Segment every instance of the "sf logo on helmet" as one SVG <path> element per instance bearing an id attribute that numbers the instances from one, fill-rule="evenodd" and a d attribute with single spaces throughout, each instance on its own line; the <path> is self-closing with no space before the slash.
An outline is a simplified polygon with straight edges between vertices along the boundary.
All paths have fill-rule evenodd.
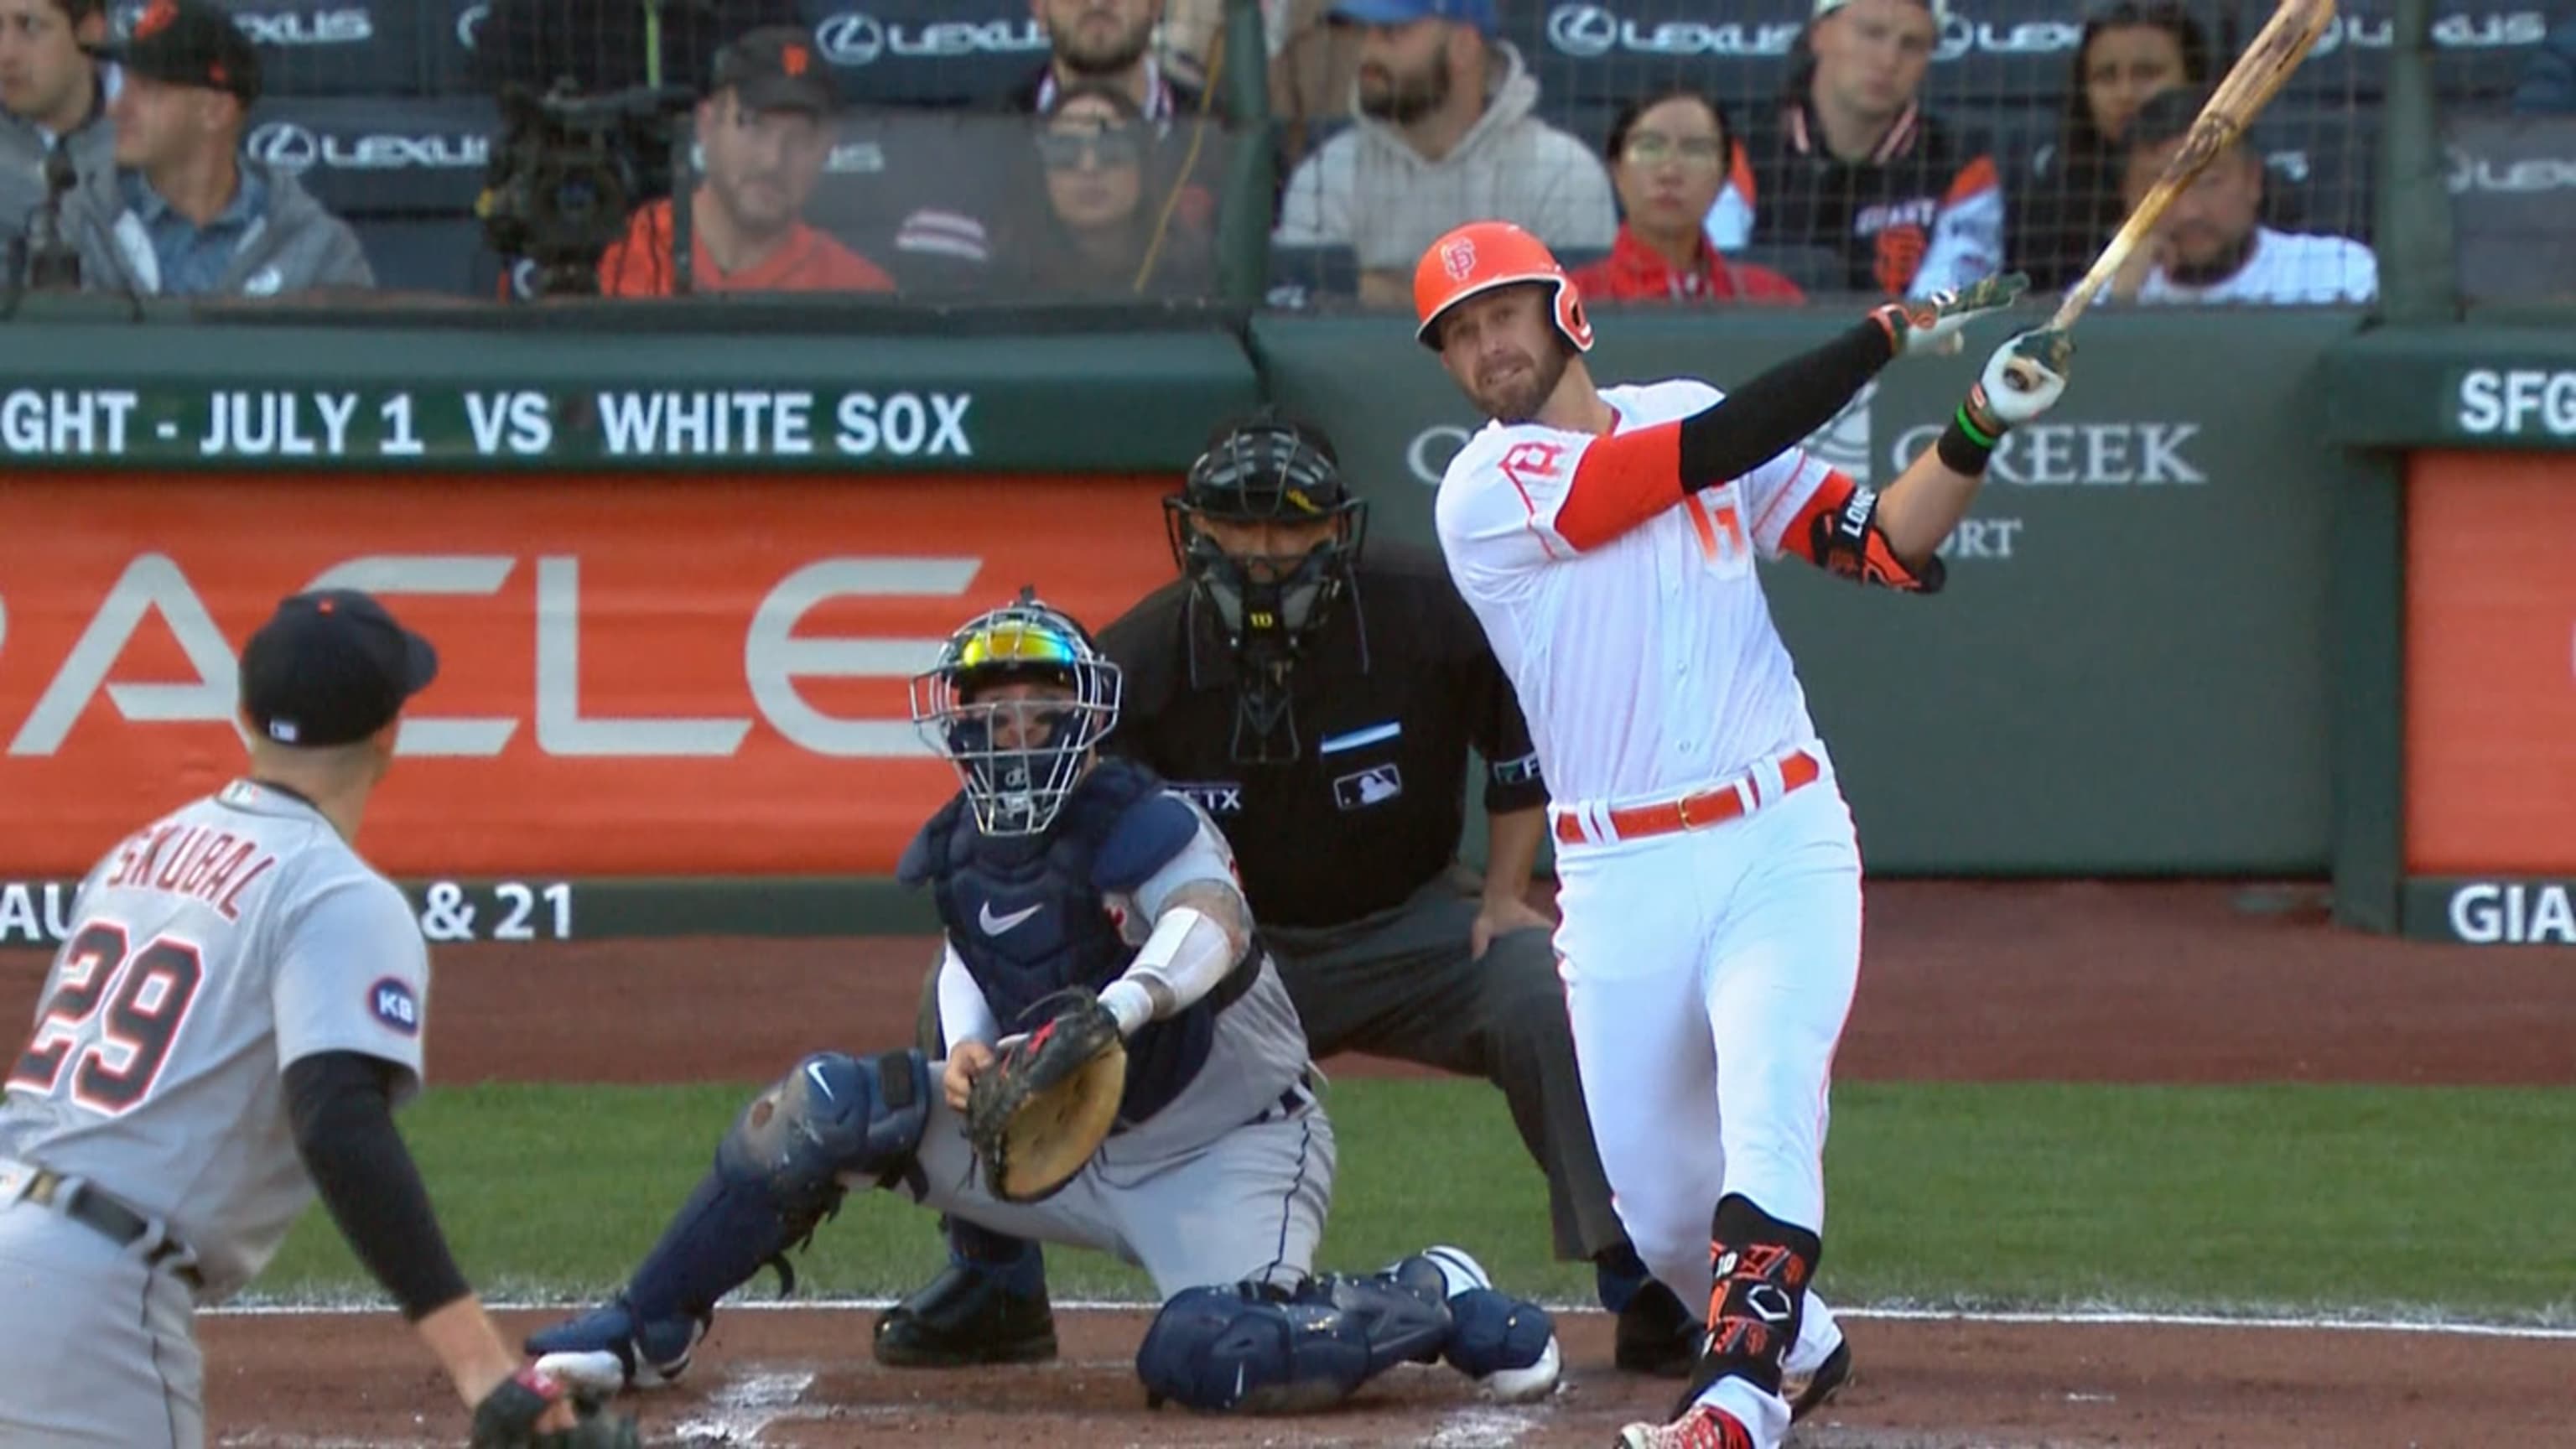
<path id="1" fill-rule="evenodd" d="M 1442 259 L 1445 270 L 1452 279 L 1463 281 L 1473 277 L 1476 265 L 1476 251 L 1472 241 L 1464 237 L 1450 241 L 1442 249 Z"/>

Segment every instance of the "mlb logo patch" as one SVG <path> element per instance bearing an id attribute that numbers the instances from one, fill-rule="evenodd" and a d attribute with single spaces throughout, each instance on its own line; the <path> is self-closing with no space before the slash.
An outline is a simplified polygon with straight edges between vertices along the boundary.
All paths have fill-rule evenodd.
<path id="1" fill-rule="evenodd" d="M 380 1024 L 403 1036 L 417 1035 L 421 1024 L 421 1013 L 417 996 L 409 985 L 397 979 L 388 977 L 377 980 L 368 990 L 368 1005 L 370 1013 Z"/>
<path id="2" fill-rule="evenodd" d="M 1346 811 L 1366 808 L 1391 801 L 1402 793 L 1400 769 L 1391 762 L 1337 778 L 1333 784 L 1337 806 Z"/>

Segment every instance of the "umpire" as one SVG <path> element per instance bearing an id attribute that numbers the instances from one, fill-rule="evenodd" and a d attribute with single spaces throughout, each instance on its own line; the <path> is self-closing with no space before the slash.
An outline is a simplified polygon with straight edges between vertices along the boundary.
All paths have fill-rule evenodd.
<path id="1" fill-rule="evenodd" d="M 1316 427 L 1266 411 L 1220 429 L 1164 510 L 1181 578 L 1151 594 L 1101 633 L 1101 646 L 1125 674 L 1124 718 L 1103 749 L 1142 762 L 1206 809 L 1233 844 L 1247 896 L 1319 1061 L 1352 1049 L 1487 1079 L 1505 1094 L 1517 1132 L 1547 1178 L 1556 1253 L 1594 1262 L 1603 1306 L 1619 1314 L 1616 1359 L 1621 1369 L 1679 1377 L 1691 1368 L 1700 1328 L 1672 1292 L 1650 1279 L 1616 1218 L 1585 1111 L 1547 918 L 1526 902 L 1548 800 L 1517 699 L 1436 554 L 1384 544 L 1362 559 L 1367 505 L 1350 494 L 1329 439 Z M 880 1363 L 921 1368 L 1052 1359 L 1057 1348 L 1038 1247 L 949 1220 L 950 1266 L 877 1322 L 874 1345 Z M 1491 849 L 1480 889 L 1457 860 L 1472 749 L 1482 760 Z M 924 993 L 925 1048 L 940 1047 L 935 987 Z"/>

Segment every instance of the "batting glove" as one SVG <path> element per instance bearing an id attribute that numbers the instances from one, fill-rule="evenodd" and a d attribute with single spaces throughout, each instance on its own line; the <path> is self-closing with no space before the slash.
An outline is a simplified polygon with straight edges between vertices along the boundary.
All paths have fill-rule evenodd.
<path id="1" fill-rule="evenodd" d="M 1940 292 L 1923 299 L 1886 303 L 1869 314 L 1888 330 L 1897 356 L 1954 355 L 1965 346 L 1960 333 L 1975 318 L 2011 306 L 2029 286 L 2028 274 L 2017 272 L 1983 278 L 1965 288 Z"/>
<path id="2" fill-rule="evenodd" d="M 2073 347 L 2070 333 L 2052 328 L 2021 333 L 2005 342 L 1992 355 L 1963 408 L 1968 426 L 1998 437 L 2004 430 L 2034 421 L 2056 404 L 2066 389 Z"/>

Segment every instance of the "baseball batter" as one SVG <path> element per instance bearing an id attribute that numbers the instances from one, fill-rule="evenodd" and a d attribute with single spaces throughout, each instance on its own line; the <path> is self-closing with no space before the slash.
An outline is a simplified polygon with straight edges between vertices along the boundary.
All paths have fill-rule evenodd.
<path id="1" fill-rule="evenodd" d="M 454 1265 L 389 1110 L 419 1090 L 429 987 L 427 951 L 406 899 L 351 849 L 368 801 L 391 760 L 402 704 L 434 679 L 436 654 L 364 594 L 338 591 L 288 598 L 240 658 L 240 721 L 249 741 L 250 775 L 139 830 L 106 855 L 80 886 L 71 933 L 44 983 L 32 1037 L 7 1074 L 0 1124 L 0 1443 L 129 1448 L 203 1444 L 203 1359 L 193 1333 L 193 1309 L 227 1299 L 257 1277 L 318 1189 L 341 1229 L 473 1408 L 476 1445 L 633 1445 L 632 1423 L 578 1415 L 553 1383 L 521 1367 Z"/>
<path id="2" fill-rule="evenodd" d="M 1561 1357 L 1545 1310 L 1498 1293 L 1469 1256 L 1439 1247 L 1363 1278 L 1313 1275 L 1335 1167 L 1333 1129 L 1312 1090 L 1304 1030 L 1267 954 L 1258 947 L 1225 838 L 1198 807 L 1141 767 L 1097 755 L 1120 712 L 1120 671 L 1072 619 L 1026 596 L 967 623 L 915 685 L 915 719 L 963 784 L 906 850 L 901 878 L 931 889 L 946 931 L 939 991 L 947 1054 L 935 1064 L 920 1051 L 810 1056 L 752 1102 L 718 1145 L 715 1164 L 615 1301 L 530 1339 L 540 1367 L 606 1390 L 667 1381 L 684 1369 L 720 1298 L 808 1237 L 851 1185 L 884 1186 L 995 1233 L 1099 1249 L 1144 1266 L 1165 1301 L 1137 1356 L 1148 1394 L 1207 1411 L 1276 1411 L 1325 1407 L 1396 1362 L 1445 1360 L 1506 1400 L 1552 1390 Z M 1036 1202 L 1003 1202 L 981 1181 L 962 1119 L 973 1083 L 1014 1035 L 1054 1029 L 1066 987 L 1096 991 L 1128 1053 L 1117 1123 L 1091 1163 L 1060 1190 Z"/>
<path id="3" fill-rule="evenodd" d="M 1756 377 L 1731 397 L 1697 379 L 1597 388 L 1583 360 L 1594 338 L 1577 290 L 1542 243 L 1506 223 L 1478 222 L 1446 234 L 1420 259 L 1415 285 L 1421 339 L 1489 421 L 1448 467 L 1436 499 L 1437 531 L 1452 573 L 1514 683 L 1551 791 L 1563 921 L 1556 935 L 1584 1092 L 1618 1211 L 1650 1269 L 1679 1292 L 1710 1304 L 1700 1366 L 1671 1423 L 1628 1426 L 1628 1449 L 1745 1449 L 1779 1444 L 1791 1419 L 1781 1380 L 1822 1250 L 1823 1160 L 1831 1059 L 1855 991 L 1861 942 L 1861 865 L 1852 821 L 1760 585 L 1755 561 L 1793 554 L 1847 578 L 1922 593 L 1943 583 L 1936 550 L 1966 511 L 2003 430 L 2039 417 L 2063 393 L 2068 344 L 2060 333 L 2026 333 L 1999 349 L 1935 446 L 1877 495 L 1796 448 L 1897 355 L 1958 350 L 1961 327 L 2019 294 L 2022 278 L 1993 279 L 1922 303 L 1882 306 L 1840 339 Z M 2008 387 L 2004 364 L 2019 356 L 2039 369 L 2032 391 Z"/>

